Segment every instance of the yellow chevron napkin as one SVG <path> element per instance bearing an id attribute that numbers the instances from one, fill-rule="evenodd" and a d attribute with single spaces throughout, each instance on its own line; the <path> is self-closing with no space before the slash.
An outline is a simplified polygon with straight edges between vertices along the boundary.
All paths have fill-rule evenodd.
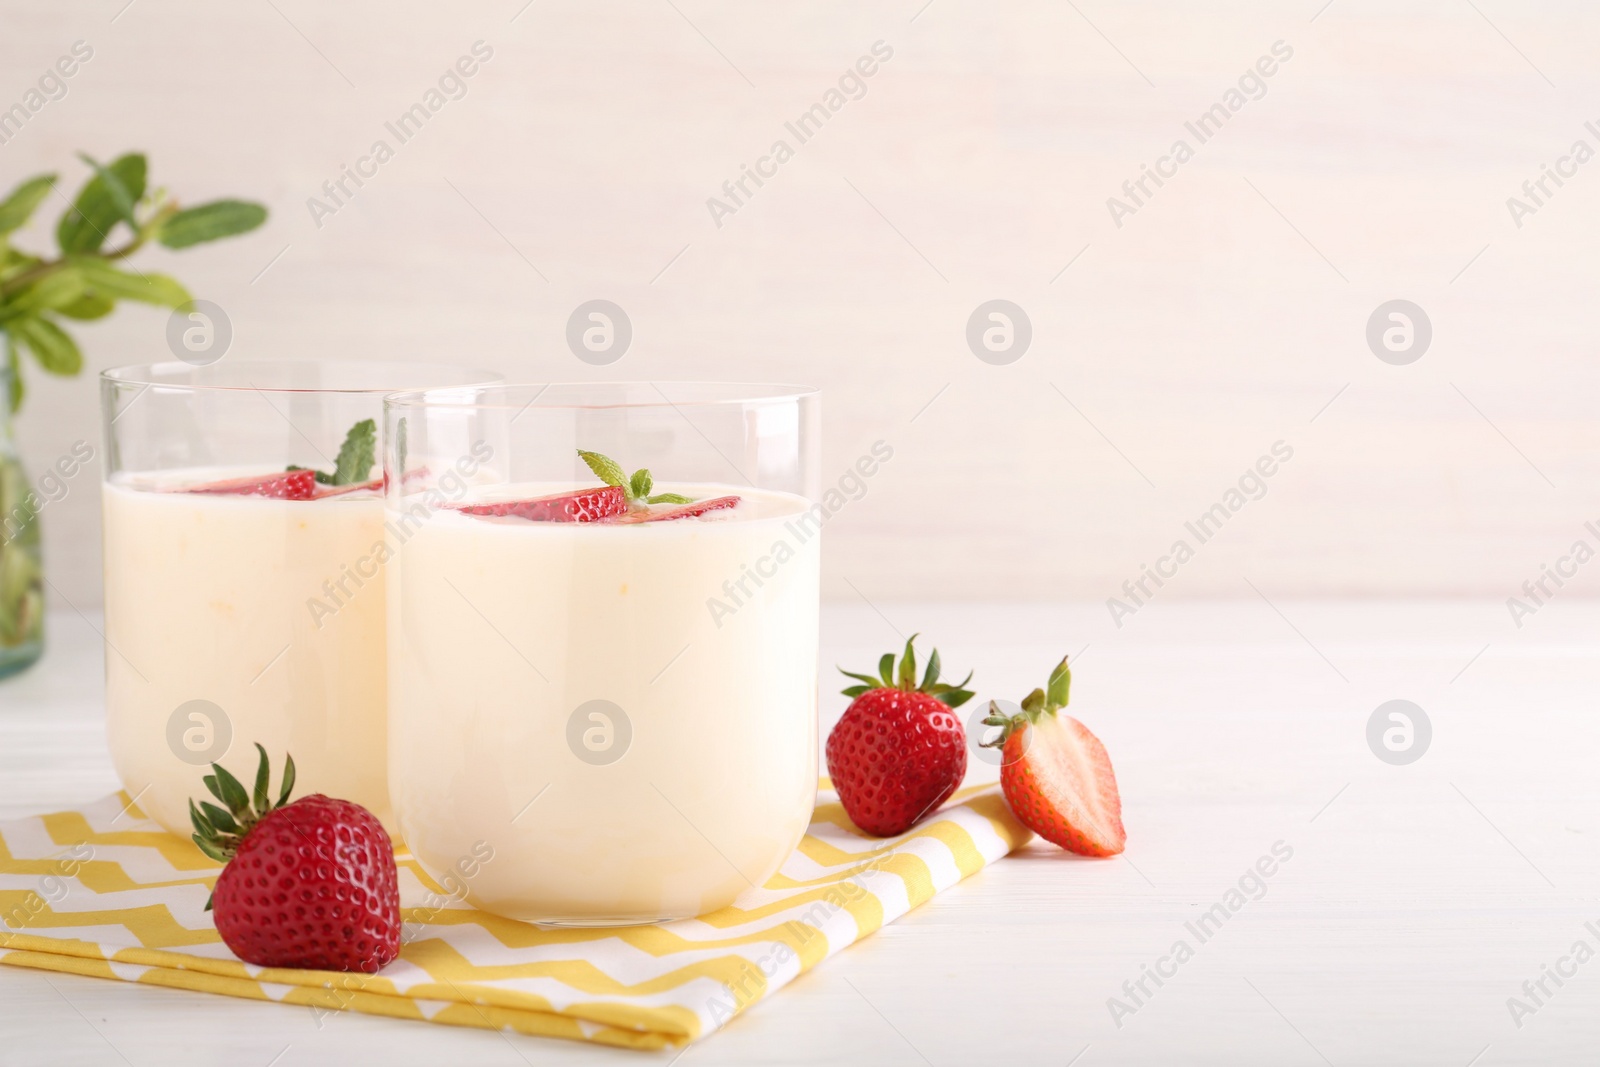
<path id="1" fill-rule="evenodd" d="M 406 853 L 398 856 L 404 928 L 401 956 L 377 975 L 265 968 L 239 962 L 221 942 L 204 905 L 219 868 L 189 841 L 162 831 L 122 793 L 80 809 L 0 823 L 0 963 L 307 1006 L 317 1014 L 343 1010 L 652 1049 L 696 1041 L 825 959 L 1027 842 L 1031 835 L 1015 821 L 994 785 L 963 790 L 949 806 L 903 837 L 868 839 L 851 825 L 826 779 L 807 835 L 776 876 L 724 909 L 701 917 L 647 926 L 604 929 L 550 929 L 487 915 L 445 892 Z"/>

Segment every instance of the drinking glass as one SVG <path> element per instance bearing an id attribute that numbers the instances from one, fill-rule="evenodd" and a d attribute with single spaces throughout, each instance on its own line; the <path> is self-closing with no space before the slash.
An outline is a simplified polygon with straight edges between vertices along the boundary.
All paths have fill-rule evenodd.
<path id="1" fill-rule="evenodd" d="M 379 571 L 385 558 L 381 475 L 360 447 L 363 429 L 377 438 L 384 394 L 404 389 L 496 380 L 492 373 L 441 365 L 383 362 L 228 362 L 203 366 L 177 362 L 113 369 L 100 375 L 106 472 L 102 489 L 108 737 L 113 760 L 126 790 L 143 811 L 174 833 L 191 834 L 188 799 L 206 796 L 201 781 L 214 761 L 250 781 L 261 743 L 279 770 L 286 752 L 295 758 L 299 795 L 319 792 L 361 803 L 393 829 L 386 783 L 385 590 Z M 290 467 L 315 468 L 322 475 L 290 474 Z M 353 449 L 341 455 L 354 428 Z"/>
<path id="2" fill-rule="evenodd" d="M 815 498 L 820 397 L 809 388 L 768 385 L 605 383 L 430 390 L 387 398 L 387 525 L 396 544 L 389 582 L 390 781 L 398 824 L 412 852 L 435 877 L 452 879 L 475 906 L 519 920 L 579 925 L 640 923 L 707 913 L 768 879 L 797 845 L 809 822 L 817 784 L 817 668 L 821 510 Z"/>

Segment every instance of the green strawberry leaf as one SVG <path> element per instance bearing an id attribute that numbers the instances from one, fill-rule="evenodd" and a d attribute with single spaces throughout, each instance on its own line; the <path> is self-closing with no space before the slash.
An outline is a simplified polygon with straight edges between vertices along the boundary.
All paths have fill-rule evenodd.
<path id="1" fill-rule="evenodd" d="M 220 831 L 228 833 L 238 833 L 240 829 L 239 824 L 231 813 L 209 802 L 202 802 L 200 806 L 203 810 L 209 823 Z"/>
<path id="2" fill-rule="evenodd" d="M 196 805 L 195 801 L 191 798 L 188 803 L 191 822 L 198 835 L 211 835 L 214 829 L 204 816 Z"/>
<path id="3" fill-rule="evenodd" d="M 917 667 L 914 643 L 919 635 L 914 634 L 907 642 L 902 656 L 897 666 L 893 652 L 886 654 L 879 660 L 879 678 L 840 669 L 842 674 L 864 684 L 865 688 L 854 686 L 844 691 L 848 695 L 858 695 L 868 689 L 889 688 L 930 695 L 951 708 L 959 707 L 973 697 L 973 693 L 965 688 L 972 678 L 971 671 L 960 683 L 954 684 L 939 681 L 942 665 L 937 649 L 931 650 L 920 685 L 917 679 Z"/>
<path id="4" fill-rule="evenodd" d="M 211 840 L 201 833 L 196 833 L 192 836 L 196 845 L 210 858 L 220 863 L 226 864 L 230 858 L 226 853 L 213 844 Z M 205 910 L 211 910 L 211 900 L 209 896 Z"/>
<path id="5" fill-rule="evenodd" d="M 294 762 L 291 755 L 286 754 L 284 771 L 281 784 L 280 795 L 276 807 L 281 807 L 287 804 L 295 783 L 296 775 Z"/>
<path id="6" fill-rule="evenodd" d="M 255 809 L 259 815 L 265 815 L 269 809 L 269 799 L 268 790 L 270 774 L 270 766 L 267 752 L 261 744 L 256 743 L 260 758 L 252 795 Z"/>
<path id="7" fill-rule="evenodd" d="M 1047 685 L 1046 694 L 1047 707 L 1052 710 L 1066 706 L 1069 701 L 1071 674 L 1066 656 L 1051 672 Z"/>
<path id="8" fill-rule="evenodd" d="M 901 661 L 899 676 L 899 687 L 908 690 L 913 690 L 917 689 L 916 661 L 913 643 L 918 635 L 914 633 L 907 641 Z"/>
<path id="9" fill-rule="evenodd" d="M 974 693 L 964 690 L 953 690 L 947 693 L 938 695 L 938 699 L 952 709 L 962 706 L 973 697 Z"/>

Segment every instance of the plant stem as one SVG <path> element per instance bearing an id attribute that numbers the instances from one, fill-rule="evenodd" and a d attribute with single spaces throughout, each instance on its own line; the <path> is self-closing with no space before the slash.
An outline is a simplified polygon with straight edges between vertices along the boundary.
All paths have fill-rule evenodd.
<path id="1" fill-rule="evenodd" d="M 126 244 L 110 251 L 92 253 L 105 261 L 112 262 L 126 258 L 141 248 L 165 220 L 178 210 L 176 201 L 170 201 L 159 206 Z M 9 296 L 20 289 L 69 265 L 67 257 L 62 257 L 40 263 L 19 274 L 0 285 L 0 297 Z"/>

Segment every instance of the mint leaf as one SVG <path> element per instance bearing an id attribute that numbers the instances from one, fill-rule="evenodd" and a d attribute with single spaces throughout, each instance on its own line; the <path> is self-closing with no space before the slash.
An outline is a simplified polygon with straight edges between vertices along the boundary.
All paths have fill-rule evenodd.
<path id="1" fill-rule="evenodd" d="M 321 470 L 295 465 L 287 466 L 286 471 L 312 470 L 315 482 L 322 485 L 341 486 L 365 483 L 376 460 L 376 425 L 374 420 L 367 419 L 355 423 L 348 432 L 336 458 L 334 472 L 330 474 Z"/>
<path id="2" fill-rule="evenodd" d="M 94 170 L 98 178 L 103 184 L 118 217 L 137 232 L 138 220 L 135 213 L 136 200 L 143 194 L 134 195 L 118 174 L 103 166 L 85 153 L 79 152 L 79 158 Z"/>
<path id="3" fill-rule="evenodd" d="M 144 196 L 146 181 L 146 159 L 142 154 L 131 153 L 120 157 L 89 180 L 80 192 L 73 205 L 62 217 L 57 228 L 57 240 L 63 254 L 98 252 L 110 232 L 123 217 L 121 204 L 126 200 L 136 202 Z M 104 180 L 103 173 L 113 174 L 120 187 L 119 192 L 113 192 Z"/>
<path id="4" fill-rule="evenodd" d="M 694 503 L 693 498 L 674 493 L 663 493 L 648 497 L 646 504 L 685 504 Z"/>
<path id="5" fill-rule="evenodd" d="M 89 290 L 98 296 L 114 300 L 125 299 L 168 307 L 176 307 L 190 301 L 192 297 L 184 287 L 173 278 L 157 273 L 128 273 L 112 267 L 103 258 L 88 256 L 73 256 L 67 261 L 80 272 Z"/>
<path id="6" fill-rule="evenodd" d="M 0 335 L 4 335 L 6 354 L 6 379 L 8 384 L 7 397 L 10 412 L 14 414 L 20 408 L 25 392 L 16 342 L 9 333 L 0 330 Z M 0 465 L 0 473 L 5 468 Z"/>
<path id="7" fill-rule="evenodd" d="M 642 499 L 649 496 L 653 481 L 649 471 L 642 468 L 634 473 L 630 482 L 630 486 L 627 494 L 630 500 Z"/>
<path id="8" fill-rule="evenodd" d="M 330 485 L 349 485 L 367 481 L 376 457 L 376 427 L 374 419 L 366 419 L 354 424 L 348 433 L 336 459 L 335 468 Z"/>
<path id="9" fill-rule="evenodd" d="M 4 201 L 0 201 L 0 235 L 8 234 L 22 227 L 53 188 L 56 176 L 51 173 L 27 180 L 14 189 Z"/>
<path id="10" fill-rule="evenodd" d="M 115 301 L 102 295 L 88 293 L 70 303 L 55 309 L 60 315 L 73 319 L 86 321 L 102 318 L 111 313 L 115 308 Z"/>
<path id="11" fill-rule="evenodd" d="M 49 373 L 65 376 L 76 375 L 82 368 L 81 352 L 71 337 L 49 320 L 26 314 L 8 323 L 6 329 L 16 341 L 33 353 L 40 366 Z"/>
<path id="12" fill-rule="evenodd" d="M 162 223 L 157 238 L 162 245 L 172 249 L 182 249 L 198 244 L 248 232 L 260 226 L 267 219 L 267 209 L 258 204 L 235 200 L 220 200 L 179 211 Z"/>
<path id="13" fill-rule="evenodd" d="M 578 449 L 579 455 L 593 472 L 605 485 L 628 488 L 629 483 L 627 477 L 621 467 L 611 459 L 598 453 Z"/>
<path id="14" fill-rule="evenodd" d="M 82 273 L 71 267 L 64 267 L 47 274 L 18 292 L 7 305 L 0 309 L 0 319 L 48 310 L 57 310 L 74 303 L 85 295 L 85 283 Z"/>

